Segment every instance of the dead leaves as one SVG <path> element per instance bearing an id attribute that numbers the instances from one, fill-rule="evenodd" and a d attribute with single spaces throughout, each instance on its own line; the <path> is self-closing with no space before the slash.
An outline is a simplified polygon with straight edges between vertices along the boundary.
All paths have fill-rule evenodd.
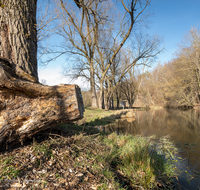
<path id="1" fill-rule="evenodd" d="M 17 179 L 12 177 L 10 182 L 6 176 L 1 176 L 3 180 L 0 184 L 0 188 L 13 189 L 11 188 L 30 189 L 33 187 L 39 189 L 97 189 L 98 185 L 97 185 L 100 181 L 102 179 L 89 172 L 89 165 L 85 167 L 81 167 L 76 165 L 77 163 L 85 160 L 84 155 L 79 156 L 79 150 L 84 152 L 83 147 L 78 144 L 75 144 L 76 140 L 81 142 L 82 135 L 81 138 L 77 136 L 65 138 L 58 137 L 55 135 L 56 137 L 38 144 L 34 142 L 32 146 L 26 146 L 22 148 L 16 149 L 12 152 L 6 154 L 7 158 L 9 156 L 13 157 L 13 160 L 8 164 L 14 166 L 16 170 L 20 170 L 20 174 Z M 96 151 L 92 149 L 93 154 L 97 155 Z M 0 170 L 3 169 L 0 164 Z M 4 158 L 2 154 L 0 157 Z M 93 162 L 95 160 L 89 160 Z M 102 163 L 101 165 L 102 169 L 103 167 Z"/>

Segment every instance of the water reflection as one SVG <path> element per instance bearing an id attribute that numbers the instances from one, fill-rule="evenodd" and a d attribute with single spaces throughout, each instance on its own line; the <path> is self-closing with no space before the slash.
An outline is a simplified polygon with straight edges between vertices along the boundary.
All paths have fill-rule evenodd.
<path id="1" fill-rule="evenodd" d="M 134 121 L 120 120 L 118 122 L 109 125 L 105 127 L 101 126 L 101 129 L 107 132 L 116 132 L 119 134 L 139 134 L 144 136 L 148 136 L 155 135 L 158 137 L 169 135 L 171 138 L 181 150 L 180 155 L 182 158 L 186 158 L 183 163 L 185 164 L 180 167 L 188 167 L 194 171 L 200 172 L 200 114 L 200 110 L 188 110 L 184 111 L 175 109 L 162 109 L 160 110 L 156 110 L 140 111 L 136 112 L 136 118 Z M 200 186 L 200 180 L 197 184 Z"/>

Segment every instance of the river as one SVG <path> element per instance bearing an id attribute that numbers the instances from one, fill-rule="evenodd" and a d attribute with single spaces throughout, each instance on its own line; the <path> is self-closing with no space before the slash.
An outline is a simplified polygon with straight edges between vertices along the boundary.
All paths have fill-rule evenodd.
<path id="1" fill-rule="evenodd" d="M 110 124 L 106 126 L 101 126 L 100 128 L 108 132 L 115 132 L 119 134 L 131 134 L 135 135 L 138 134 L 144 136 L 148 136 L 155 135 L 158 137 L 169 135 L 171 140 L 179 149 L 178 160 L 176 166 L 179 172 L 179 177 L 178 177 L 181 189 L 187 189 L 196 190 L 194 189 L 200 190 L 200 110 L 192 110 L 165 109 L 156 110 L 138 111 L 135 112 L 136 117 L 135 120 L 130 119 L 118 120 L 117 122 Z"/>

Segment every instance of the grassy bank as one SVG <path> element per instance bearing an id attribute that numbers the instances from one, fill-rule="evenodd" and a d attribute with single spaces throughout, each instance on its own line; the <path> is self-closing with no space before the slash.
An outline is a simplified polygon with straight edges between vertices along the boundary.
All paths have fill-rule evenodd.
<path id="1" fill-rule="evenodd" d="M 107 110 L 88 108 L 90 107 L 86 108 L 85 107 L 84 118 L 75 123 L 79 125 L 87 124 L 91 126 L 97 125 L 101 125 L 110 123 L 117 119 L 118 119 L 124 114 L 128 111 L 128 109 L 124 110 Z"/>
<path id="2" fill-rule="evenodd" d="M 73 125 L 64 125 L 57 128 L 50 133 L 37 135 L 33 141 L 24 145 L 6 152 L 1 153 L 0 158 L 0 186 L 10 185 L 32 189 L 51 189 L 55 188 L 68 189 L 141 189 L 170 189 L 174 185 L 173 180 L 176 175 L 175 170 L 171 159 L 173 155 L 177 150 L 167 138 L 155 139 L 155 137 L 128 136 L 124 135 L 118 136 L 114 133 L 110 134 L 99 133 L 95 128 L 79 125 Z M 94 121 L 90 120 L 90 116 L 86 117 L 84 122 L 92 123 L 97 119 L 104 119 L 103 113 L 105 117 L 109 117 L 114 114 L 109 111 L 104 112 L 96 110 L 96 113 L 101 112 Z M 90 110 L 86 114 L 90 115 Z"/>

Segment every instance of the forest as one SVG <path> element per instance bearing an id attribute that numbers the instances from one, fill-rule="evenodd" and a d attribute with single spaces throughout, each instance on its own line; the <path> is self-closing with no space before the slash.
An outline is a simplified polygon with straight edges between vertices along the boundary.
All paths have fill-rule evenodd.
<path id="1" fill-rule="evenodd" d="M 197 28 L 193 27 L 184 38 L 182 43 L 180 44 L 179 48 L 176 53 L 176 57 L 170 61 L 166 63 L 158 65 L 153 71 L 145 74 L 143 86 L 141 88 L 149 104 L 154 105 L 161 105 L 167 107 L 178 107 L 187 106 L 191 107 L 195 106 L 199 104 L 200 92 L 200 84 L 199 82 L 200 72 L 199 68 L 200 64 L 200 55 L 199 57 L 200 49 L 200 32 Z"/>

